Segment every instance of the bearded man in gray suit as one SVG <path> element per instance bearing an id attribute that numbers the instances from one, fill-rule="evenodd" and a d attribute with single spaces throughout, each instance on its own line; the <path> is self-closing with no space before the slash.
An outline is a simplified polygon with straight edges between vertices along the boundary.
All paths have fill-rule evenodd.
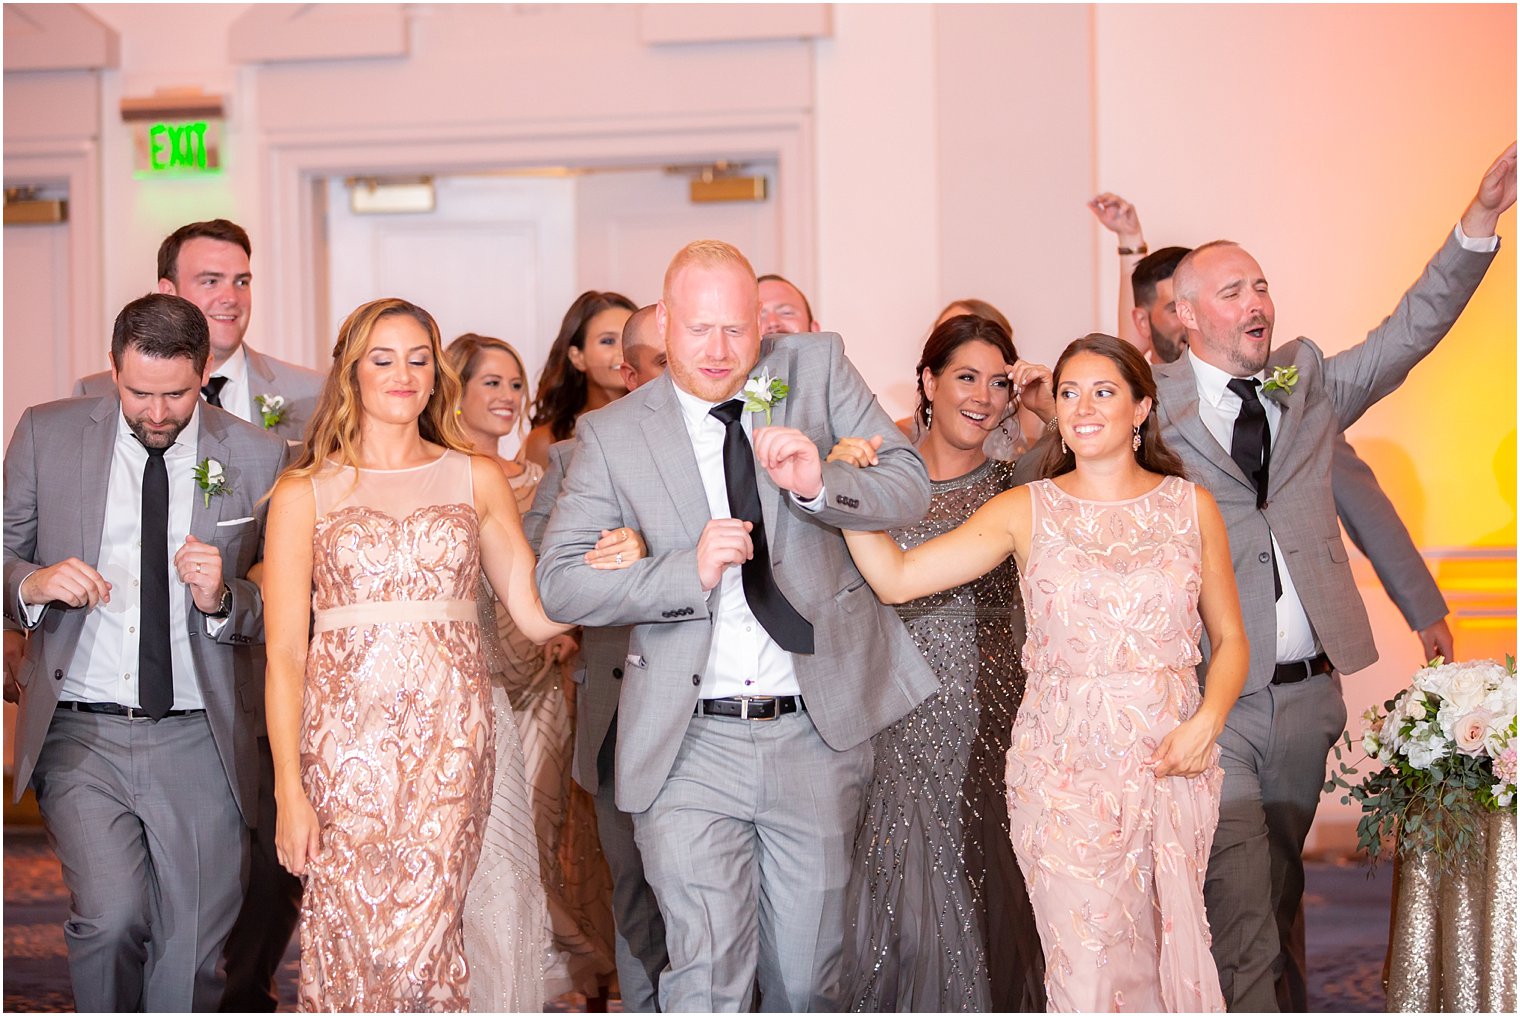
<path id="1" fill-rule="evenodd" d="M 682 1011 L 747 1011 L 756 977 L 766 1010 L 825 1010 L 839 1007 L 845 884 L 872 758 L 869 738 L 932 694 L 937 683 L 896 616 L 878 603 L 850 559 L 838 528 L 894 528 L 921 518 L 929 503 L 928 473 L 845 356 L 838 335 L 760 338 L 756 276 L 746 258 L 727 244 L 701 240 L 682 249 L 668 268 L 657 317 L 669 357 L 667 374 L 580 421 L 575 456 L 544 537 L 537 579 L 550 616 L 585 625 L 633 625 L 618 705 L 616 804 L 634 815 L 636 838 L 665 922 L 670 965 L 660 981 L 661 1008 Z M 625 526 L 642 532 L 651 555 L 623 572 L 597 571 L 583 561 L 602 533 Z M 861 470 L 821 460 L 840 435 L 884 434 L 877 467 Z M 740 390 L 758 390 L 747 411 Z"/>
<path id="2" fill-rule="evenodd" d="M 1306 338 L 1272 349 L 1274 309 L 1260 265 L 1228 240 L 1202 245 L 1184 258 L 1174 275 L 1177 315 L 1187 329 L 1188 352 L 1173 363 L 1153 366 L 1166 442 L 1183 458 L 1191 479 L 1209 488 L 1225 517 L 1252 656 L 1247 683 L 1218 741 L 1225 778 L 1221 811 L 1204 888 L 1222 989 L 1232 1011 L 1306 1008 L 1302 944 L 1292 940 L 1303 889 L 1302 848 L 1317 807 L 1329 749 L 1345 726 L 1339 674 L 1369 666 L 1378 657 L 1339 531 L 1331 481 L 1334 438 L 1398 385 L 1451 328 L 1480 282 L 1497 248 L 1496 221 L 1515 201 L 1515 149 L 1512 145 L 1489 170 L 1455 229 L 1389 318 L 1353 348 L 1329 357 Z M 1278 370 L 1296 368 L 1296 380 Z"/>
<path id="3" fill-rule="evenodd" d="M 116 391 L 104 397 L 64 400 L 30 408 L 23 415 L 5 455 L 4 614 L 32 632 L 20 672 L 15 781 L 18 794 L 30 781 L 72 898 L 65 934 L 76 1005 L 80 1011 L 205 1011 L 217 1008 L 224 988 L 217 961 L 242 901 L 242 880 L 258 788 L 253 713 L 262 678 L 252 646 L 262 640 L 262 598 L 246 574 L 260 554 L 263 508 L 258 502 L 287 460 L 287 444 L 202 402 L 198 392 L 210 365 L 206 318 L 191 302 L 155 293 L 128 304 L 117 318 L 111 346 Z"/>
<path id="4" fill-rule="evenodd" d="M 227 219 L 187 223 L 163 239 L 157 254 L 158 292 L 183 296 L 203 311 L 210 331 L 211 369 L 200 391 L 207 402 L 288 441 L 298 442 L 303 436 L 325 381 L 324 374 L 257 352 L 244 341 L 251 314 L 251 242 L 245 230 Z M 263 666 L 260 661 L 255 710 L 260 780 L 249 883 L 244 909 L 228 941 L 226 1011 L 275 1011 L 278 999 L 274 976 L 298 921 L 301 883 L 278 863 L 274 845 L 276 819 L 272 760 L 264 727 Z M 106 395 L 115 390 L 110 371 L 84 377 L 77 382 L 74 395 Z"/>

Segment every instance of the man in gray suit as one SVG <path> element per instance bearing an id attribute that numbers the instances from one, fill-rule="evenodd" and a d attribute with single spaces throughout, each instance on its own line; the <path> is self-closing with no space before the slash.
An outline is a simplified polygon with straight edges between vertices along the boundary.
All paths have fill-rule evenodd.
<path id="1" fill-rule="evenodd" d="M 193 303 L 155 293 L 125 306 L 111 338 L 116 394 L 42 404 L 25 411 L 5 455 L 4 614 L 32 632 L 18 679 L 21 703 L 16 731 L 16 788 L 32 785 L 72 898 L 65 932 L 78 1010 L 215 1010 L 223 993 L 217 959 L 238 912 L 257 783 L 253 712 L 260 682 L 252 646 L 263 639 L 260 589 L 244 577 L 260 553 L 263 510 L 259 500 L 286 461 L 288 445 L 200 401 L 209 355 L 206 319 Z"/>
<path id="2" fill-rule="evenodd" d="M 1181 261 L 1173 277 L 1178 316 L 1187 329 L 1188 353 L 1173 363 L 1154 366 L 1165 440 L 1182 457 L 1191 478 L 1211 490 L 1225 518 L 1252 653 L 1247 682 L 1219 740 L 1225 777 L 1222 805 L 1205 887 L 1214 951 L 1227 1004 L 1236 1011 L 1274 1011 L 1280 1004 L 1273 982 L 1287 962 L 1278 926 L 1291 927 L 1303 894 L 1302 847 L 1317 807 L 1329 749 L 1345 726 L 1339 674 L 1372 664 L 1377 654 L 1339 532 L 1331 482 L 1333 437 L 1398 385 L 1454 324 L 1493 259 L 1498 216 L 1515 202 L 1514 146 L 1490 168 L 1457 227 L 1389 318 L 1357 346 L 1329 357 L 1305 338 L 1271 349 L 1275 313 L 1260 265 L 1236 244 L 1221 240 L 1199 247 Z M 1301 1008 L 1305 1000 L 1285 992 L 1282 1004 Z M 1296 367 L 1296 381 L 1277 373 Z"/>
<path id="3" fill-rule="evenodd" d="M 747 1010 L 756 978 L 767 1010 L 800 1011 L 838 1008 L 844 928 L 843 894 L 872 758 L 869 738 L 932 694 L 937 682 L 894 613 L 879 604 L 850 560 L 838 528 L 891 529 L 922 517 L 930 501 L 927 472 L 846 358 L 838 335 L 760 338 L 756 277 L 747 259 L 727 244 L 703 240 L 685 247 L 670 264 L 657 314 L 669 359 L 668 374 L 579 421 L 575 456 L 546 532 L 537 576 L 549 616 L 591 626 L 633 624 L 618 708 L 616 804 L 634 815 L 635 835 L 665 921 L 670 965 L 660 981 L 661 1006 L 670 1012 Z M 625 526 L 641 531 L 650 555 L 623 571 L 597 571 L 583 562 L 602 532 Z M 865 471 L 822 461 L 822 451 L 850 434 L 884 434 L 877 467 Z"/>
<path id="4" fill-rule="evenodd" d="M 668 961 L 663 922 L 636 844 L 631 816 L 615 807 L 613 778 L 616 741 L 616 713 L 630 631 L 626 626 L 584 629 L 574 678 L 577 688 L 572 774 L 577 783 L 594 797 L 599 840 L 613 880 L 612 910 L 615 926 L 615 951 L 622 1005 L 626 1012 L 658 1012 L 658 980 Z M 630 392 L 664 374 L 667 359 L 656 323 L 654 305 L 638 310 L 623 326 L 621 375 Z M 523 521 L 525 535 L 537 554 L 543 532 L 560 492 L 566 468 L 573 457 L 575 442 L 573 437 L 550 446 L 548 466 Z"/>
<path id="5" fill-rule="evenodd" d="M 291 442 L 302 439 L 325 380 L 324 374 L 256 352 L 244 340 L 251 313 L 251 242 L 245 230 L 227 219 L 188 223 L 164 238 L 157 255 L 158 292 L 182 296 L 198 306 L 208 321 L 212 367 L 201 395 L 211 404 Z M 298 921 L 302 882 L 278 864 L 274 846 L 275 814 L 273 766 L 264 725 L 263 662 L 259 660 L 255 707 L 260 786 L 245 907 L 228 941 L 226 1011 L 274 1011 L 279 1003 L 274 977 Z M 115 390 L 110 371 L 79 379 L 74 395 L 103 395 Z"/>
<path id="6" fill-rule="evenodd" d="M 1349 536 L 1371 563 L 1384 588 L 1420 641 L 1424 658 L 1454 659 L 1452 633 L 1446 619 L 1449 607 L 1397 511 L 1370 468 L 1341 433 L 1336 435 L 1332 465 L 1332 484 L 1338 515 Z M 1176 316 L 1173 277 L 1176 267 L 1191 250 L 1174 246 L 1148 252 L 1136 208 L 1117 194 L 1103 194 L 1088 203 L 1101 223 L 1118 236 L 1121 264 L 1138 256 L 1131 272 L 1120 271 L 1119 336 L 1143 349 L 1152 363 L 1170 363 L 1180 358 L 1187 349 L 1187 331 Z M 1296 968 L 1302 969 L 1302 916 L 1297 919 Z"/>
<path id="7" fill-rule="evenodd" d="M 243 341 L 251 316 L 251 242 L 245 230 L 229 220 L 219 219 L 185 224 L 163 240 L 157 256 L 158 292 L 183 296 L 201 309 L 209 322 L 213 370 L 202 391 L 210 403 L 291 441 L 300 441 L 314 410 L 326 376 L 316 371 L 257 352 Z M 113 389 L 110 370 L 78 379 L 73 395 L 106 395 Z"/>

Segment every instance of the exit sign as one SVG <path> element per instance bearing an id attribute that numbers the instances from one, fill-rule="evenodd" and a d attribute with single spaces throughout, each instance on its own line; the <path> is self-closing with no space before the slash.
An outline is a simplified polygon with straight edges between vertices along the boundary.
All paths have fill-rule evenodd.
<path id="1" fill-rule="evenodd" d="M 139 177 L 194 176 L 220 172 L 220 153 L 221 120 L 197 120 L 178 122 L 140 121 L 134 124 L 134 169 Z"/>

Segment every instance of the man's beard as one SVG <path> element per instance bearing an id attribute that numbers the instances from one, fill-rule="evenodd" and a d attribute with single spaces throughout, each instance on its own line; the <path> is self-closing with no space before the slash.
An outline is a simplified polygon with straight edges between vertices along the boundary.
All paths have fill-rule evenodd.
<path id="1" fill-rule="evenodd" d="M 672 359 L 668 362 L 667 369 L 681 388 L 690 394 L 703 401 L 711 403 L 721 403 L 735 396 L 743 388 L 748 376 L 748 371 L 736 371 L 728 378 L 720 381 L 706 377 L 697 368 L 691 368 Z"/>
<path id="2" fill-rule="evenodd" d="M 187 416 L 183 419 L 166 421 L 173 426 L 171 430 L 155 432 L 145 426 L 144 418 L 128 419 L 128 424 L 133 433 L 146 448 L 168 448 L 173 444 L 189 423 L 191 417 Z"/>
<path id="3" fill-rule="evenodd" d="M 1153 327 L 1151 337 L 1152 347 L 1159 362 L 1170 363 L 1180 358 L 1183 354 L 1187 347 L 1185 332 L 1174 339 L 1167 337 L 1159 330 Z"/>
<path id="4" fill-rule="evenodd" d="M 1238 372 L 1237 376 L 1246 376 L 1258 373 L 1263 370 L 1270 356 L 1271 348 L 1270 340 L 1260 345 L 1259 352 L 1248 351 L 1247 346 L 1248 341 L 1254 346 L 1254 341 L 1245 339 L 1245 333 L 1250 329 L 1260 327 L 1270 328 L 1264 317 L 1257 316 L 1242 325 L 1238 330 L 1228 349 L 1228 358 Z"/>

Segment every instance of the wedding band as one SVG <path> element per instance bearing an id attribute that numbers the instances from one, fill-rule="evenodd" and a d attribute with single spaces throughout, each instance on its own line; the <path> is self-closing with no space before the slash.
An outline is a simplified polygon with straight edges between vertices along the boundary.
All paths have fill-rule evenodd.
<path id="1" fill-rule="evenodd" d="M 615 563 L 619 565 L 623 564 L 624 557 L 622 553 L 620 552 L 615 555 Z"/>

